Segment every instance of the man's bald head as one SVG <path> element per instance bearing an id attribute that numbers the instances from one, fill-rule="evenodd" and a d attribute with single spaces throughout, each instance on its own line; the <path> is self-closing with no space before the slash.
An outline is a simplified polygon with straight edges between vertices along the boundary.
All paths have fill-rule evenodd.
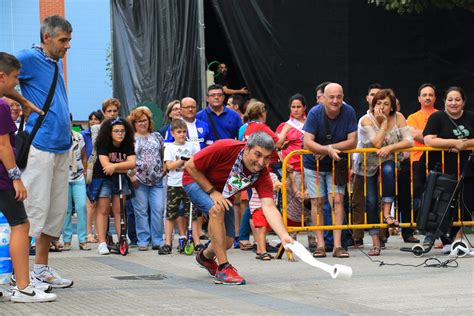
<path id="1" fill-rule="evenodd" d="M 196 101 L 193 98 L 189 97 L 184 97 L 181 101 L 182 107 L 185 104 L 191 104 L 191 103 L 195 105 L 196 105 Z"/>
<path id="2" fill-rule="evenodd" d="M 183 119 L 189 122 L 193 122 L 196 116 L 197 110 L 196 102 L 193 98 L 189 97 L 186 97 L 181 100 L 181 114 Z"/>
<path id="3" fill-rule="evenodd" d="M 329 83 L 324 90 L 324 95 L 322 100 L 326 110 L 326 113 L 332 118 L 339 113 L 341 107 L 343 103 L 343 89 L 341 85 L 336 83 Z"/>
<path id="4" fill-rule="evenodd" d="M 343 88 L 340 84 L 336 83 L 328 83 L 324 89 L 324 94 L 333 93 L 338 93 L 342 95 L 343 95 Z"/>

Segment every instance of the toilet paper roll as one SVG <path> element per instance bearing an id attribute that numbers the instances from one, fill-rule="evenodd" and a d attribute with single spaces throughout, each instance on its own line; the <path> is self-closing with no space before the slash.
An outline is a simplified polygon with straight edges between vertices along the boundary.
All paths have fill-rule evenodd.
<path id="1" fill-rule="evenodd" d="M 302 244 L 296 241 L 292 244 L 287 244 L 285 247 L 290 250 L 298 257 L 304 262 L 310 265 L 320 269 L 330 274 L 333 279 L 350 279 L 352 276 L 352 268 L 348 266 L 342 265 L 337 264 L 333 266 L 316 260 L 313 256 Z"/>

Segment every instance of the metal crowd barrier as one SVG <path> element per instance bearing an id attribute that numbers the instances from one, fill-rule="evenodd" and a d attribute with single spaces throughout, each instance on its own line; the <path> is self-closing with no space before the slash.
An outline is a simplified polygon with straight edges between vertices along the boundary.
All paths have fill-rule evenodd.
<path id="1" fill-rule="evenodd" d="M 366 163 L 367 153 L 377 152 L 377 148 L 366 148 L 343 151 L 348 154 L 348 180 L 347 189 L 349 205 L 349 212 L 346 211 L 347 216 L 346 220 L 347 224 L 339 225 L 319 225 L 319 221 L 316 225 L 308 226 L 305 225 L 304 211 L 304 175 L 302 159 L 302 155 L 313 153 L 308 150 L 296 150 L 288 154 L 285 158 L 282 165 L 282 205 L 282 216 L 289 233 L 318 230 L 362 229 L 381 228 L 386 228 L 390 226 L 383 222 L 383 216 L 382 211 L 379 206 L 380 223 L 372 224 L 367 224 L 367 214 L 364 206 L 364 224 L 352 224 L 352 206 L 351 173 L 352 161 L 351 157 L 355 152 L 364 155 L 364 202 L 366 195 Z M 299 226 L 290 226 L 288 223 L 288 211 L 287 172 L 289 159 L 296 155 L 300 155 L 301 175 L 301 225 Z M 397 165 L 399 152 L 410 152 L 410 189 L 411 211 L 410 221 L 401 222 L 399 219 L 398 198 L 398 168 L 395 168 L 395 218 L 400 222 L 399 227 L 405 228 L 410 227 L 416 228 L 413 198 L 414 193 L 413 186 L 413 153 L 420 151 L 426 152 L 426 163 L 425 172 L 428 173 L 428 167 L 430 152 L 437 151 L 441 151 L 441 158 L 442 172 L 444 172 L 445 149 L 434 148 L 430 147 L 413 147 L 411 148 L 398 150 L 394 157 L 395 164 Z M 458 220 L 452 223 L 455 226 L 474 226 L 474 221 L 461 221 L 461 210 L 458 206 Z M 381 169 L 381 160 L 379 157 L 379 204 L 382 192 Z M 460 152 L 457 155 L 457 176 L 459 181 L 461 171 L 460 168 Z M 334 192 L 334 160 L 332 166 L 333 188 L 332 192 Z M 316 160 L 316 171 L 319 172 L 319 160 Z M 332 207 L 332 221 L 334 224 L 335 213 Z M 467 149 L 474 151 L 474 148 Z"/>

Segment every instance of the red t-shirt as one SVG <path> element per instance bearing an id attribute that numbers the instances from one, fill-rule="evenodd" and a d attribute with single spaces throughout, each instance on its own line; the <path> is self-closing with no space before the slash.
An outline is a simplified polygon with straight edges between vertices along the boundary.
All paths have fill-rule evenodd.
<path id="1" fill-rule="evenodd" d="M 262 131 L 266 133 L 270 136 L 271 136 L 275 144 L 279 141 L 279 138 L 266 124 L 262 123 L 253 122 L 249 122 L 243 137 L 246 142 L 248 138 L 248 137 L 255 132 L 260 131 Z M 279 158 L 276 150 L 274 150 L 270 159 L 270 165 L 273 165 L 277 163 Z"/>
<path id="2" fill-rule="evenodd" d="M 212 184 L 217 191 L 222 192 L 231 170 L 240 151 L 245 147 L 245 143 L 239 141 L 228 139 L 220 140 L 196 153 L 193 157 L 193 161 L 196 169 L 203 173 Z M 251 186 L 246 188 L 254 187 L 261 198 L 273 198 L 273 184 L 267 168 L 264 168 L 261 173 L 257 181 Z M 183 176 L 183 186 L 193 183 L 194 180 L 185 169 Z M 250 172 L 244 167 L 244 175 L 250 175 Z"/>
<path id="3" fill-rule="evenodd" d="M 295 150 L 299 150 L 303 149 L 303 142 L 302 137 L 304 134 L 296 128 L 291 128 L 288 132 L 286 136 L 286 140 L 288 144 L 286 148 L 281 150 L 282 156 L 282 160 L 291 152 Z M 301 171 L 301 161 L 302 155 L 294 155 L 289 159 L 289 163 L 295 171 Z M 276 132 L 280 134 L 286 122 L 283 122 L 277 127 Z"/>

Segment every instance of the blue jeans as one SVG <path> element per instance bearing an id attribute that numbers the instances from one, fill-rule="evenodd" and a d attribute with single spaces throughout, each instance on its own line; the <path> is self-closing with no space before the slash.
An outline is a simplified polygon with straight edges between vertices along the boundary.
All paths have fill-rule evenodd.
<path id="1" fill-rule="evenodd" d="M 164 241 L 163 240 L 164 226 L 163 222 L 164 210 L 164 191 L 162 181 L 158 181 L 154 186 L 147 186 L 140 183 L 138 188 L 135 189 L 135 197 L 132 201 L 134 210 L 135 217 L 138 246 L 147 246 L 151 242 L 152 246 L 162 246 Z M 150 207 L 150 214 L 147 212 Z"/>
<path id="2" fill-rule="evenodd" d="M 374 224 L 380 222 L 379 218 L 378 199 L 378 170 L 376 174 L 370 177 L 366 176 L 366 204 L 367 216 L 368 224 Z M 393 160 L 389 160 L 382 163 L 382 203 L 391 203 L 394 201 L 395 189 L 395 164 Z M 379 234 L 380 230 L 379 228 L 369 229 L 370 236 Z"/>
<path id="3" fill-rule="evenodd" d="M 214 202 L 206 192 L 195 182 L 184 186 L 184 188 L 190 200 L 196 208 L 200 209 L 204 213 L 202 214 L 208 215 L 210 209 L 214 206 Z M 231 206 L 224 214 L 224 223 L 226 232 L 226 236 L 233 238 L 235 237 L 234 212 L 233 208 Z"/>
<path id="4" fill-rule="evenodd" d="M 241 226 L 240 224 L 239 240 L 249 240 L 250 236 L 251 228 L 250 224 L 251 214 L 249 206 L 247 206 L 242 217 Z M 252 195 L 252 190 L 248 190 L 248 200 L 250 200 Z"/>
<path id="5" fill-rule="evenodd" d="M 330 197 L 331 199 L 331 194 L 327 195 L 329 196 L 326 196 L 323 210 L 324 216 L 324 224 L 327 225 L 332 225 L 332 210 L 329 201 Z M 325 230 L 324 233 L 325 247 L 328 248 L 333 248 L 334 245 L 333 230 Z M 343 247 L 347 247 L 347 230 L 342 230 L 341 233 L 341 244 Z M 344 220 L 344 224 L 347 224 L 347 220 L 345 218 Z"/>
<path id="6" fill-rule="evenodd" d="M 131 245 L 136 245 L 137 243 L 137 235 L 136 230 L 135 219 L 134 208 L 132 203 L 132 199 L 126 199 L 126 204 L 125 208 L 127 220 L 126 222 L 127 224 L 127 234 Z M 115 230 L 113 226 L 109 229 L 113 229 Z M 120 232 L 116 233 L 119 234 Z"/>
<path id="7" fill-rule="evenodd" d="M 71 242 L 73 233 L 72 224 L 71 217 L 72 219 L 72 202 L 74 201 L 75 208 L 77 216 L 77 233 L 79 242 L 82 243 L 86 242 L 86 224 L 87 220 L 86 201 L 86 187 L 84 179 L 79 181 L 69 182 L 68 187 L 68 207 L 63 227 L 63 241 L 69 243 Z"/>

